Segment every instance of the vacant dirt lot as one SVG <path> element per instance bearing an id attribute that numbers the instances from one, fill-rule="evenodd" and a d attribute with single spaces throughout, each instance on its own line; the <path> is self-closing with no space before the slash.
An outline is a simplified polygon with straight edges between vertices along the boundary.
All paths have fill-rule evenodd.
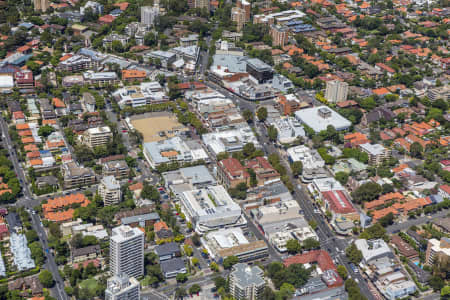
<path id="1" fill-rule="evenodd" d="M 172 114 L 165 113 L 163 114 L 159 113 L 157 114 L 147 114 L 139 116 L 134 116 L 131 121 L 131 123 L 135 128 L 137 130 L 142 133 L 144 138 L 144 142 L 151 142 L 158 141 L 175 136 L 175 131 L 184 131 L 188 130 L 186 127 L 178 122 L 176 116 Z"/>

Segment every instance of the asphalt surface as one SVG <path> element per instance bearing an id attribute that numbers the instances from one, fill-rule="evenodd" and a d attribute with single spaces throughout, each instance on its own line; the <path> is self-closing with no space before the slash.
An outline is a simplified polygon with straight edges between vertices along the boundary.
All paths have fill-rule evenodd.
<path id="1" fill-rule="evenodd" d="M 408 220 L 401 223 L 396 223 L 386 228 L 387 233 L 392 234 L 392 233 L 396 233 L 400 231 L 409 229 L 410 227 L 415 225 L 415 226 L 427 223 L 433 221 L 434 219 L 446 216 L 450 213 L 450 209 L 445 209 L 429 216 L 428 216 L 417 217 L 413 219 L 408 219 Z"/>
<path id="2" fill-rule="evenodd" d="M 44 253 L 46 260 L 44 267 L 52 273 L 55 281 L 55 285 L 51 290 L 54 297 L 61 300 L 66 300 L 68 297 L 64 290 L 64 284 L 53 256 L 48 249 L 48 242 L 46 233 L 42 224 L 37 214 L 31 214 L 33 228 L 38 234 L 40 243 L 43 247 Z M 13 162 L 14 169 L 21 183 L 22 187 L 23 197 L 18 200 L 19 205 L 33 210 L 33 204 L 36 202 L 32 200 L 33 196 L 29 189 L 24 172 L 19 162 L 11 140 L 8 133 L 8 127 L 3 117 L 0 117 L 0 124 L 2 131 L 4 134 L 3 139 L 9 151 L 12 164 Z"/>

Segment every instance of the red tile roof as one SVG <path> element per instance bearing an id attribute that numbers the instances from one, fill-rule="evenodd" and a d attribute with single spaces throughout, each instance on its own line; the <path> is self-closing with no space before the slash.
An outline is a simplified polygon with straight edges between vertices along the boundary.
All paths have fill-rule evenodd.
<path id="1" fill-rule="evenodd" d="M 332 191 L 322 192 L 323 197 L 327 201 L 330 206 L 331 210 L 336 213 L 343 214 L 353 213 L 357 211 L 355 209 L 352 205 L 350 201 L 344 193 L 343 191 Z"/>

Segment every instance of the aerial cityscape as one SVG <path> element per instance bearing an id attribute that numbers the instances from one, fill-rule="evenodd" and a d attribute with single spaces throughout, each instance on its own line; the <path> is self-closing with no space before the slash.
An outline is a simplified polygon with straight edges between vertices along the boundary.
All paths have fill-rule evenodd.
<path id="1" fill-rule="evenodd" d="M 450 300 L 450 0 L 0 0 L 0 300 L 342 300 Z"/>

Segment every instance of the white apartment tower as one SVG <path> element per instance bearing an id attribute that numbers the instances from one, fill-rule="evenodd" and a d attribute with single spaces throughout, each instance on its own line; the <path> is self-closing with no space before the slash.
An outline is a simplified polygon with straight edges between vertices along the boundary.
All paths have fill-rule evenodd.
<path id="1" fill-rule="evenodd" d="M 36 11 L 40 11 L 44 12 L 48 9 L 50 5 L 49 4 L 49 0 L 34 0 L 34 10 Z"/>
<path id="2" fill-rule="evenodd" d="M 141 23 L 149 26 L 153 26 L 157 17 L 158 17 L 159 13 L 159 6 L 157 5 L 153 5 L 155 6 L 145 6 L 141 7 Z"/>
<path id="3" fill-rule="evenodd" d="M 104 146 L 108 144 L 111 139 L 112 139 L 113 135 L 109 127 L 108 126 L 104 126 L 102 127 L 90 128 L 84 132 L 84 133 L 81 137 L 83 143 L 89 147 L 92 148 L 99 146 Z"/>
<path id="4" fill-rule="evenodd" d="M 345 82 L 343 82 L 336 80 L 332 81 L 327 81 L 326 87 L 325 98 L 330 102 L 335 103 L 348 100 L 347 99 L 348 91 L 348 84 Z"/>
<path id="5" fill-rule="evenodd" d="M 144 275 L 144 233 L 137 228 L 133 228 L 127 225 L 122 225 L 112 229 L 112 234 L 110 240 L 110 268 L 113 275 L 117 275 L 124 273 L 129 276 L 137 278 L 138 277 Z"/>
<path id="6" fill-rule="evenodd" d="M 119 182 L 116 180 L 114 176 L 107 176 L 103 177 L 99 185 L 98 190 L 99 195 L 102 197 L 105 206 L 113 205 L 119 203 L 121 199 L 121 191 Z"/>
<path id="7" fill-rule="evenodd" d="M 107 287 L 105 291 L 105 300 L 140 300 L 140 285 L 138 281 L 134 277 L 130 277 L 122 272 L 122 274 L 116 275 L 108 279 L 107 283 Z"/>

